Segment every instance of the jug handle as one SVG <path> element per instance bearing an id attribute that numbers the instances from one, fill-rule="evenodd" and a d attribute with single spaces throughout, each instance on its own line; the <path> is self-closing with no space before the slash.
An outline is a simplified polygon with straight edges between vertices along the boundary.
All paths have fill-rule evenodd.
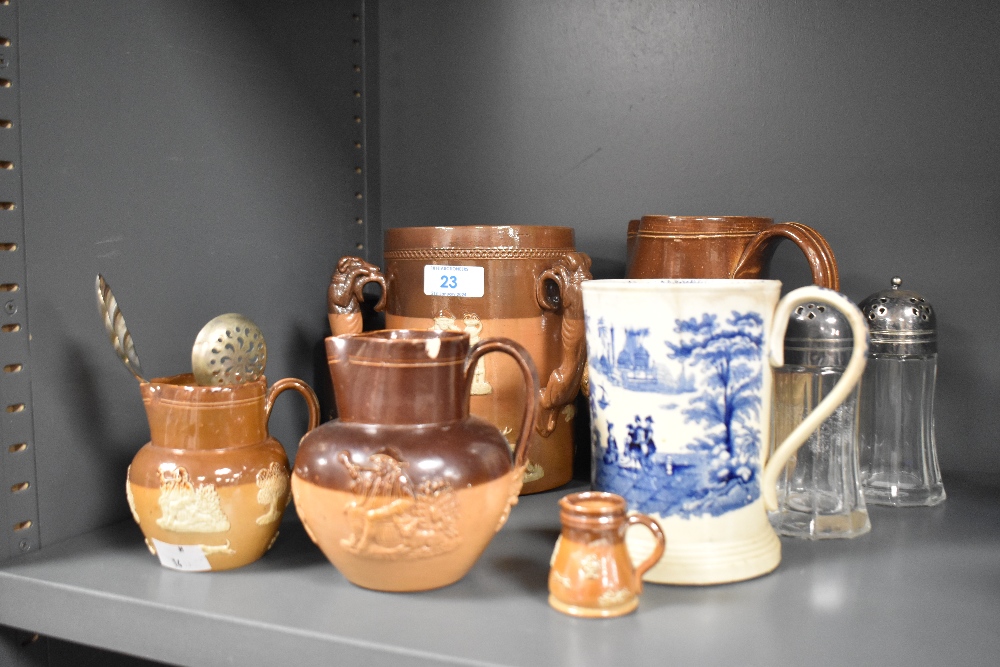
<path id="1" fill-rule="evenodd" d="M 491 352 L 502 352 L 512 357 L 521 369 L 527 392 L 521 428 L 513 455 L 514 468 L 525 465 L 527 458 L 527 451 L 538 405 L 539 383 L 537 371 L 528 351 L 514 340 L 501 337 L 484 338 L 471 347 L 466 358 L 464 370 L 465 376 L 465 396 L 470 395 L 476 364 L 479 358 Z"/>
<path id="2" fill-rule="evenodd" d="M 640 524 L 644 526 L 653 534 L 656 544 L 651 554 L 641 563 L 635 567 L 635 585 L 637 594 L 641 593 L 642 589 L 642 576 L 661 559 L 666 547 L 666 539 L 661 527 L 654 519 L 646 515 L 640 514 L 630 514 L 626 520 L 626 529 L 631 526 Z"/>
<path id="3" fill-rule="evenodd" d="M 586 358 L 585 349 L 585 332 L 581 284 L 593 278 L 590 272 L 591 260 L 588 255 L 578 252 L 568 252 L 554 262 L 553 266 L 540 274 L 535 281 L 536 302 L 545 311 L 562 311 L 561 332 L 561 356 L 559 365 L 552 371 L 540 394 L 540 407 L 535 428 L 544 438 L 555 430 L 560 410 L 574 401 L 584 375 Z M 553 285 L 558 288 L 558 293 L 552 290 Z"/>
<path id="4" fill-rule="evenodd" d="M 275 382 L 268 391 L 265 401 L 265 416 L 268 421 L 277 396 L 288 389 L 294 390 L 301 394 L 305 400 L 308 409 L 309 419 L 307 431 L 311 431 L 319 425 L 320 415 L 320 408 L 318 399 L 312 388 L 302 380 L 295 378 L 285 378 Z"/>
<path id="5" fill-rule="evenodd" d="M 765 466 L 761 480 L 762 494 L 767 511 L 774 511 L 778 509 L 776 488 L 777 480 L 789 458 L 809 437 L 845 400 L 861 378 L 867 361 L 868 341 L 868 329 L 862 314 L 855 304 L 843 295 L 828 289 L 815 286 L 806 286 L 789 292 L 778 304 L 775 310 L 769 344 L 769 362 L 773 368 L 783 366 L 784 338 L 793 308 L 811 302 L 819 302 L 833 307 L 845 315 L 851 327 L 853 338 L 852 355 L 840 379 L 816 407 L 777 447 Z"/>
<path id="6" fill-rule="evenodd" d="M 805 255 L 810 267 L 814 284 L 831 289 L 835 291 L 840 289 L 839 272 L 832 249 L 824 237 L 814 229 L 804 224 L 796 222 L 786 222 L 772 225 L 758 234 L 745 249 L 732 274 L 732 278 L 759 278 L 759 271 L 750 268 L 760 265 L 759 258 L 773 244 L 783 238 L 793 241 Z"/>
<path id="7" fill-rule="evenodd" d="M 374 282 L 380 285 L 382 289 L 380 298 L 375 307 L 376 312 L 384 310 L 386 301 L 386 281 L 379 268 L 361 258 L 353 256 L 345 256 L 340 259 L 332 275 L 328 293 L 328 317 L 333 336 L 349 333 L 361 333 L 363 324 L 359 304 L 364 301 L 363 288 L 367 283 Z"/>

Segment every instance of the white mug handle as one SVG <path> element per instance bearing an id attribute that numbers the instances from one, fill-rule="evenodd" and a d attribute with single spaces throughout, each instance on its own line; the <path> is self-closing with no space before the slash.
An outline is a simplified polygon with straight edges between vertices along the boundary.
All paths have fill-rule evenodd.
<path id="1" fill-rule="evenodd" d="M 792 310 L 801 305 L 813 302 L 820 302 L 831 306 L 846 316 L 853 334 L 853 344 L 852 355 L 841 377 L 831 390 L 816 407 L 781 443 L 767 462 L 761 479 L 763 500 L 767 511 L 776 511 L 778 507 L 776 487 L 778 478 L 790 457 L 809 437 L 845 400 L 861 378 L 867 361 L 868 341 L 868 330 L 862 314 L 856 305 L 841 294 L 832 290 L 815 286 L 806 286 L 790 292 L 779 302 L 775 311 L 769 345 L 769 362 L 774 368 L 784 365 L 784 339 Z"/>

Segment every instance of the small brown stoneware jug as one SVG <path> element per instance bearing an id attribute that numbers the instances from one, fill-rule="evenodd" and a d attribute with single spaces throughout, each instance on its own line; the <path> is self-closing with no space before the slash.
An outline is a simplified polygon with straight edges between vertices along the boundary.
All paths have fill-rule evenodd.
<path id="1" fill-rule="evenodd" d="M 309 429 L 319 425 L 319 405 L 314 391 L 301 380 L 286 377 L 268 388 L 264 378 L 238 385 L 198 386 L 190 373 L 141 383 L 140 388 L 148 418 L 151 439 L 136 455 L 129 469 L 126 487 L 131 512 L 146 538 L 146 544 L 165 567 L 188 571 L 226 570 L 248 564 L 260 558 L 274 542 L 285 506 L 289 500 L 289 463 L 282 445 L 268 434 L 267 423 L 277 395 L 292 388 L 305 398 L 309 412 Z"/>
<path id="2" fill-rule="evenodd" d="M 774 223 L 770 218 L 735 216 L 673 216 L 649 215 L 628 222 L 626 278 L 743 278 L 754 279 L 764 277 L 779 240 L 790 239 L 804 254 L 810 267 L 814 284 L 839 291 L 839 273 L 833 252 L 825 238 L 811 227 L 797 222 Z"/>
<path id="3" fill-rule="evenodd" d="M 384 591 L 420 591 L 449 585 L 465 575 L 506 520 L 522 486 L 537 398 L 538 376 L 525 349 L 509 339 L 485 339 L 470 347 L 469 334 L 444 331 L 389 330 L 326 338 L 326 346 L 339 417 L 306 434 L 300 443 L 291 482 L 296 509 L 310 537 L 343 575 L 357 586 Z M 469 397 L 479 359 L 495 350 L 509 355 L 516 361 L 527 398 L 523 405 L 522 426 L 514 451 L 496 426 L 469 414 Z"/>
<path id="4" fill-rule="evenodd" d="M 642 575 L 660 559 L 666 547 L 664 534 L 656 520 L 641 514 L 627 515 L 627 502 L 619 495 L 603 492 L 584 492 L 567 495 L 559 501 L 562 531 L 553 553 L 549 578 L 550 605 L 557 610 L 573 616 L 595 618 L 621 616 L 636 609 L 642 589 Z M 640 523 L 652 532 L 656 545 L 644 562 L 634 567 L 625 543 L 626 529 Z"/>
<path id="5" fill-rule="evenodd" d="M 387 329 L 418 329 L 467 332 L 474 343 L 481 338 L 502 337 L 513 339 L 528 350 L 543 381 L 523 493 L 533 493 L 561 486 L 572 478 L 574 404 L 584 367 L 585 347 L 580 283 L 591 278 L 589 256 L 575 251 L 573 228 L 546 226 L 469 226 L 465 227 L 417 227 L 386 230 L 385 238 L 385 272 L 357 257 L 343 257 L 334 272 L 328 294 L 331 331 L 336 334 L 361 332 L 361 315 L 358 305 L 364 284 L 374 281 L 384 288 L 377 310 L 385 310 Z M 472 386 L 471 413 L 496 425 L 509 439 L 519 432 L 525 391 L 516 365 L 510 358 L 492 357 L 479 362 Z"/>

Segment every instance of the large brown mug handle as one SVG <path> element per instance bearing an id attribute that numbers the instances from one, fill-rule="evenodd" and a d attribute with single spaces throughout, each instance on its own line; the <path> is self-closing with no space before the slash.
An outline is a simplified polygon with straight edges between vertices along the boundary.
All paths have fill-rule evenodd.
<path id="1" fill-rule="evenodd" d="M 628 527 L 639 524 L 644 526 L 652 533 L 656 543 L 652 552 L 643 562 L 636 566 L 635 575 L 636 592 L 641 594 L 642 584 L 642 576 L 661 559 L 666 547 L 666 539 L 661 527 L 654 519 L 646 515 L 640 514 L 632 514 L 628 516 L 626 523 Z"/>
<path id="2" fill-rule="evenodd" d="M 516 469 L 527 463 L 528 446 L 538 404 L 539 384 L 537 370 L 527 350 L 515 341 L 501 337 L 483 339 L 471 347 L 465 362 L 465 394 L 468 395 L 471 391 L 476 365 L 480 357 L 491 352 L 502 352 L 512 357 L 521 369 L 527 392 L 521 428 L 513 454 L 513 461 Z"/>
<path id="3" fill-rule="evenodd" d="M 813 283 L 819 286 L 839 291 L 839 272 L 832 249 L 824 237 L 814 229 L 804 224 L 796 222 L 786 222 L 772 225 L 758 234 L 745 249 L 731 277 L 742 279 L 759 277 L 762 265 L 761 258 L 773 244 L 782 239 L 788 239 L 794 242 L 804 254 L 810 266 Z"/>
<path id="4" fill-rule="evenodd" d="M 332 276 L 328 292 L 328 314 L 332 335 L 336 336 L 348 333 L 361 333 L 363 325 L 359 304 L 364 300 L 363 288 L 366 283 L 375 282 L 381 286 L 382 292 L 375 311 L 384 311 L 386 299 L 386 280 L 378 267 L 358 257 L 346 256 L 340 259 Z"/>
<path id="5" fill-rule="evenodd" d="M 267 392 L 265 403 L 265 415 L 268 421 L 275 401 L 278 395 L 287 390 L 291 389 L 296 391 L 302 395 L 306 402 L 309 414 L 308 431 L 315 429 L 319 425 L 320 417 L 320 407 L 318 399 L 312 388 L 302 380 L 295 378 L 284 378 L 274 383 Z"/>
<path id="6" fill-rule="evenodd" d="M 561 356 L 559 365 L 553 370 L 540 394 L 540 406 L 536 426 L 538 433 L 544 437 L 552 433 L 556 428 L 559 412 L 573 401 L 579 391 L 585 368 L 585 329 L 581 285 L 592 278 L 590 271 L 591 260 L 588 255 L 578 252 L 568 252 L 555 261 L 552 267 L 539 275 L 535 282 L 536 301 L 543 310 L 562 311 L 561 336 Z"/>

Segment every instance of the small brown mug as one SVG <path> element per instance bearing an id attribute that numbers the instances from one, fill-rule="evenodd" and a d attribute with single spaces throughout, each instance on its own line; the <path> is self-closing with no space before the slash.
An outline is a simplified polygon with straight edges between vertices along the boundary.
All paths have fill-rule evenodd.
<path id="1" fill-rule="evenodd" d="M 642 514 L 627 515 L 627 503 L 620 495 L 604 492 L 584 492 L 567 495 L 559 501 L 562 530 L 552 555 L 549 579 L 549 604 L 558 611 L 574 616 L 592 618 L 614 617 L 628 614 L 637 608 L 642 588 L 642 575 L 658 561 L 664 552 L 666 544 L 662 529 L 654 519 Z M 650 557 L 634 567 L 625 543 L 625 533 L 629 527 L 640 523 L 652 532 L 656 543 Z"/>
<path id="2" fill-rule="evenodd" d="M 788 239 L 795 243 L 805 255 L 810 267 L 814 284 L 839 291 L 839 273 L 832 249 L 823 236 L 809 226 L 796 222 L 775 223 L 771 218 L 736 216 L 677 216 L 647 215 L 638 220 L 631 220 L 628 225 L 626 278 L 723 278 L 754 279 L 766 276 L 766 270 L 780 239 Z"/>

